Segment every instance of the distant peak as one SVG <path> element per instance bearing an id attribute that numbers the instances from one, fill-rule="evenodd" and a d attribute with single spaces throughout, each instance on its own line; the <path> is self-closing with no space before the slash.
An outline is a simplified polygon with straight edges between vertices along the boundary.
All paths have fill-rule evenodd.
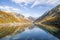
<path id="1" fill-rule="evenodd" d="M 60 3 L 59 5 L 56 6 L 59 7 L 60 7 Z"/>

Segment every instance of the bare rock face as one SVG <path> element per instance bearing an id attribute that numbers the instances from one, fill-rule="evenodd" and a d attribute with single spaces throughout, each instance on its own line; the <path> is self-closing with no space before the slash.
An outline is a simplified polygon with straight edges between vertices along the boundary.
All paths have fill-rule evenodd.
<path id="1" fill-rule="evenodd" d="M 8 12 L 0 11 L 0 38 L 2 38 L 9 35 L 13 35 L 19 33 L 17 32 L 21 32 L 30 27 L 30 26 L 32 22 L 26 18 L 22 18 L 17 16 L 13 13 L 12 12 Z"/>
<path id="2" fill-rule="evenodd" d="M 57 37 L 60 38 L 60 5 L 59 5 L 57 6 L 51 10 L 47 12 L 36 20 L 35 23 L 36 25 L 41 26 L 43 27 L 39 27 L 47 31 Z"/>

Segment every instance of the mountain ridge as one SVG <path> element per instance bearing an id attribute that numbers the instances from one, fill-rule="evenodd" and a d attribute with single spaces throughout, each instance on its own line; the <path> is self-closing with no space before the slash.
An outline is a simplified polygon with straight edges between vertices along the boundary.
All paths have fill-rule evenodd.
<path id="1" fill-rule="evenodd" d="M 59 31 L 60 27 L 60 24 L 59 26 L 60 22 L 60 5 L 57 6 L 46 13 L 40 17 L 35 21 L 35 24 L 39 26 L 43 26 L 39 28 L 41 28 L 47 31 L 57 37 L 60 38 L 59 34 L 60 36 L 60 31 L 59 33 L 60 29 Z"/>

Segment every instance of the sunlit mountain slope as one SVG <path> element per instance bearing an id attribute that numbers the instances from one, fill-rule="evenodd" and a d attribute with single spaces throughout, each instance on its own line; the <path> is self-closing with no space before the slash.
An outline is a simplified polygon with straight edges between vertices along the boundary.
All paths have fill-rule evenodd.
<path id="1" fill-rule="evenodd" d="M 21 32 L 28 28 L 32 25 L 32 22 L 26 18 L 20 18 L 13 13 L 12 12 L 8 12 L 0 11 L 0 38 L 10 35 L 14 35 L 18 33 L 19 32 Z"/>

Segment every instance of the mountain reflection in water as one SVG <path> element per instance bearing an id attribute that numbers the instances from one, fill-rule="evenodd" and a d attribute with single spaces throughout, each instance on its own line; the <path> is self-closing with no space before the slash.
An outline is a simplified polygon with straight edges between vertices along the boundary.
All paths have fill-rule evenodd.
<path id="1" fill-rule="evenodd" d="M 32 28 L 25 30 L 25 31 L 14 36 L 10 37 L 6 38 L 8 37 L 0 39 L 1 40 L 59 40 L 59 39 L 50 34 L 45 31 L 41 29 L 36 26 L 33 27 L 35 28 L 30 29 Z"/>

